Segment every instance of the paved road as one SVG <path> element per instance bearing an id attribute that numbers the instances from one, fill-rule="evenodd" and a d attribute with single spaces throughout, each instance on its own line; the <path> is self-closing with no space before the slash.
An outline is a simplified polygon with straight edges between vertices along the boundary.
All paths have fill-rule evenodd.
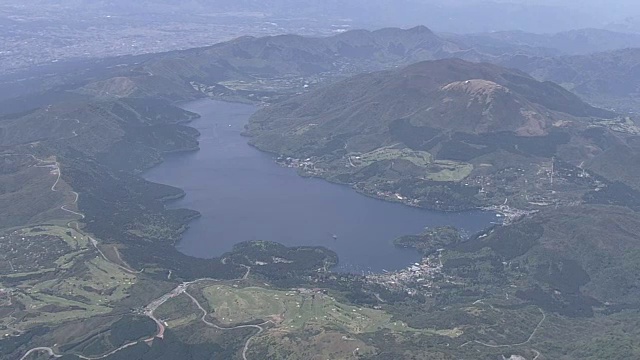
<path id="1" fill-rule="evenodd" d="M 55 354 L 53 350 L 51 348 L 47 347 L 38 347 L 30 350 L 22 357 L 21 356 L 20 360 L 24 360 L 25 359 L 32 354 L 38 352 L 44 352 L 48 353 L 50 357 L 59 358 L 63 356 Z"/>
<path id="2" fill-rule="evenodd" d="M 242 354 L 243 360 L 247 360 L 246 352 L 247 354 L 249 347 L 252 340 L 261 334 L 264 330 L 263 326 L 269 323 L 273 323 L 271 321 L 267 321 L 263 323 L 255 325 L 241 325 L 230 327 L 222 327 L 208 321 L 206 318 L 208 314 L 207 310 L 200 304 L 198 300 L 185 290 L 184 294 L 188 296 L 192 301 L 200 310 L 203 314 L 200 320 L 207 325 L 215 328 L 221 330 L 231 330 L 245 328 L 251 328 L 259 330 L 257 333 L 247 339 L 244 346 Z"/>
<path id="3" fill-rule="evenodd" d="M 546 319 L 546 313 L 540 308 L 537 309 L 542 313 L 542 318 L 530 335 L 525 341 L 519 343 L 499 345 L 488 344 L 477 340 L 471 341 L 465 343 L 460 346 L 461 347 L 465 346 L 471 343 L 475 343 L 486 347 L 495 348 L 503 348 L 516 347 L 528 344 L 533 338 Z M 536 355 L 533 360 L 538 359 L 542 354 L 538 351 L 533 349 L 532 350 Z M 478 301 L 481 302 L 483 301 Z"/>
<path id="4" fill-rule="evenodd" d="M 128 343 L 108 353 L 98 357 L 88 357 L 79 355 L 75 355 L 85 360 L 98 360 L 103 359 L 129 347 L 136 345 L 142 341 L 147 342 L 157 338 L 164 338 L 165 327 L 163 323 L 155 317 L 154 312 L 167 301 L 183 293 L 187 294 L 203 312 L 202 321 L 206 324 L 222 330 L 229 330 L 243 328 L 253 328 L 258 329 L 258 333 L 248 339 L 243 350 L 243 359 L 246 359 L 246 354 L 251 340 L 264 331 L 261 325 L 268 323 L 268 322 L 258 325 L 243 325 L 227 328 L 220 327 L 206 320 L 207 313 L 197 300 L 186 291 L 190 285 L 203 281 L 216 281 L 216 279 L 205 278 L 183 283 L 164 295 L 148 304 L 145 308 L 144 314 L 155 322 L 158 328 L 158 332 L 152 337 L 144 340 Z M 100 248 L 97 240 L 81 231 L 79 227 L 78 221 L 74 220 L 67 224 L 68 227 L 89 238 L 90 242 L 100 255 L 104 259 L 126 272 L 134 274 L 139 274 L 143 270 L 137 271 L 133 270 L 116 263 L 107 258 Z M 29 156 L 38 162 L 38 167 L 51 167 L 57 176 L 55 182 L 51 187 L 51 191 L 56 192 L 60 191 L 57 187 L 60 181 L 62 175 L 60 164 L 56 161 L 49 161 L 40 159 L 30 154 L 4 154 L 4 156 Z M 52 348 L 48 347 L 38 347 L 31 349 L 19 359 L 24 360 L 30 355 L 37 352 L 46 352 L 52 357 L 59 358 L 63 355 L 56 354 Z M 85 214 L 65 208 L 68 206 L 76 205 L 80 194 L 72 190 L 70 192 L 74 195 L 74 199 L 71 203 L 62 205 L 60 209 L 84 219 Z M 247 279 L 251 271 L 251 266 L 241 265 L 247 269 L 246 273 L 238 280 L 243 280 Z"/>

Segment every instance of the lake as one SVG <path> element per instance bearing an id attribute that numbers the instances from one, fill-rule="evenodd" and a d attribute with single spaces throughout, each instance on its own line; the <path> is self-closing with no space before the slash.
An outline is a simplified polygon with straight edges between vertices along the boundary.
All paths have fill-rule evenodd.
<path id="1" fill-rule="evenodd" d="M 495 214 L 479 211 L 449 213 L 420 209 L 367 197 L 346 186 L 336 185 L 320 179 L 311 179 L 298 176 L 295 170 L 277 165 L 272 155 L 261 152 L 247 144 L 247 139 L 240 135 L 249 118 L 258 109 L 253 106 L 209 100 L 201 100 L 182 105 L 185 109 L 203 116 L 189 125 L 201 131 L 200 151 L 168 155 L 166 161 L 144 173 L 147 180 L 183 188 L 187 196 L 170 204 L 171 208 L 189 208 L 201 212 L 202 217 L 192 222 L 177 246 L 180 251 L 191 256 L 207 258 L 215 257 L 231 250 L 234 244 L 249 240 L 265 240 L 279 242 L 289 246 L 305 245 L 324 246 L 336 252 L 340 260 L 337 270 L 350 272 L 397 270 L 419 260 L 419 255 L 413 250 L 394 248 L 392 240 L 402 235 L 421 233 L 427 226 L 452 225 L 470 232 L 482 230 L 495 220 Z"/>

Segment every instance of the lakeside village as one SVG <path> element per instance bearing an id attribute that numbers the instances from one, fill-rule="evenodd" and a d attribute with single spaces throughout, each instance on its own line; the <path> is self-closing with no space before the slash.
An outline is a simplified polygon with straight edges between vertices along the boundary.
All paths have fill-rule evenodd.
<path id="1" fill-rule="evenodd" d="M 436 254 L 424 258 L 419 262 L 412 264 L 406 268 L 397 271 L 378 273 L 370 273 L 364 276 L 367 282 L 385 287 L 391 291 L 406 293 L 411 296 L 419 294 L 431 297 L 436 286 L 434 282 L 443 280 L 447 282 L 446 276 L 443 272 L 443 264 L 441 258 L 444 249 L 439 249 Z M 504 204 L 486 207 L 482 210 L 494 212 L 502 225 L 508 225 L 518 221 L 527 216 L 538 211 L 536 210 L 522 210 L 510 207 L 506 202 Z M 281 156 L 275 159 L 278 164 L 285 167 L 297 169 L 304 176 L 321 176 L 324 171 L 316 167 L 312 158 L 303 159 Z M 368 195 L 383 199 L 403 203 L 407 205 L 417 207 L 419 200 L 407 198 L 397 193 L 379 191 Z"/>
<path id="2" fill-rule="evenodd" d="M 415 295 L 419 293 L 430 297 L 434 288 L 434 279 L 444 276 L 442 272 L 443 265 L 441 260 L 442 249 L 438 251 L 437 256 L 424 257 L 421 262 L 413 264 L 404 269 L 392 272 L 385 272 L 377 274 L 369 274 L 364 277 L 368 282 L 380 285 L 392 291 L 405 292 L 411 296 Z"/>
<path id="3" fill-rule="evenodd" d="M 313 158 L 300 159 L 282 156 L 275 158 L 276 163 L 281 166 L 296 169 L 302 176 L 315 177 L 320 177 L 325 171 L 315 165 Z M 505 201 L 505 204 L 486 207 L 483 210 L 494 212 L 497 218 L 501 219 L 501 224 L 506 225 L 516 222 L 527 216 L 536 212 L 536 210 L 522 210 L 508 206 Z M 414 207 L 419 207 L 419 200 L 406 197 L 398 193 L 394 193 L 389 191 L 366 191 L 365 189 L 357 188 L 355 189 L 370 196 L 389 201 L 400 202 L 406 205 Z"/>
<path id="4" fill-rule="evenodd" d="M 296 169 L 300 172 L 301 175 L 311 177 L 319 176 L 323 174 L 324 170 L 316 167 L 314 161 L 313 163 L 312 158 L 302 159 L 298 159 L 281 155 L 275 159 L 276 163 L 281 166 Z"/>

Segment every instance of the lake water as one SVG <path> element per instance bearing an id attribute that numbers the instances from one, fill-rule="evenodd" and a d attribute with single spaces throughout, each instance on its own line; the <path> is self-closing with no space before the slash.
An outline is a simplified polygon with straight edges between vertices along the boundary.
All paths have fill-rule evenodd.
<path id="1" fill-rule="evenodd" d="M 329 183 L 320 179 L 309 179 L 298 176 L 295 170 L 281 167 L 274 162 L 273 156 L 259 151 L 247 144 L 247 139 L 239 134 L 256 108 L 252 106 L 208 100 L 200 100 L 182 106 L 188 110 L 198 113 L 203 117 L 189 124 L 201 132 L 200 143 L 201 151 L 170 155 L 165 162 L 147 172 L 145 179 L 178 187 L 186 190 L 186 197 L 170 204 L 170 206 L 194 209 L 202 213 L 202 217 L 192 222 L 177 247 L 183 253 L 197 257 L 215 257 L 231 250 L 235 243 L 250 240 L 264 240 L 280 242 L 286 245 L 319 245 L 332 249 L 339 255 L 340 261 L 337 270 L 358 272 L 367 271 L 398 270 L 420 259 L 414 250 L 396 249 L 391 242 L 400 235 L 421 233 L 426 226 L 451 225 L 473 232 L 483 229 L 496 219 L 494 214 L 478 211 L 448 213 L 418 209 L 395 203 L 391 203 L 363 196 L 348 187 Z"/>

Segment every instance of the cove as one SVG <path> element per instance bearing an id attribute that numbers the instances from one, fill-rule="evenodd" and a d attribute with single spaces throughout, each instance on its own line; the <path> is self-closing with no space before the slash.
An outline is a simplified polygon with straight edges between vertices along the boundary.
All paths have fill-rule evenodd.
<path id="1" fill-rule="evenodd" d="M 187 193 L 185 197 L 170 204 L 171 208 L 189 208 L 201 212 L 202 217 L 192 222 L 177 246 L 180 251 L 193 257 L 212 258 L 231 250 L 234 244 L 250 240 L 263 240 L 279 242 L 288 246 L 324 246 L 336 252 L 341 260 L 336 270 L 354 272 L 369 271 L 376 272 L 397 270 L 419 260 L 419 255 L 413 250 L 395 248 L 391 242 L 400 235 L 421 233 L 426 227 L 452 225 L 470 232 L 480 231 L 496 219 L 494 214 L 480 211 L 449 213 L 420 209 L 367 197 L 347 187 L 330 183 L 320 179 L 311 179 L 298 176 L 295 170 L 281 167 L 275 163 L 272 155 L 261 152 L 247 144 L 247 139 L 240 135 L 249 118 L 257 109 L 253 106 L 209 100 L 200 100 L 181 105 L 184 109 L 200 114 L 201 118 L 194 121 L 189 125 L 200 131 L 200 151 L 168 155 L 163 163 L 147 171 L 144 175 L 147 180 L 179 187 Z"/>

